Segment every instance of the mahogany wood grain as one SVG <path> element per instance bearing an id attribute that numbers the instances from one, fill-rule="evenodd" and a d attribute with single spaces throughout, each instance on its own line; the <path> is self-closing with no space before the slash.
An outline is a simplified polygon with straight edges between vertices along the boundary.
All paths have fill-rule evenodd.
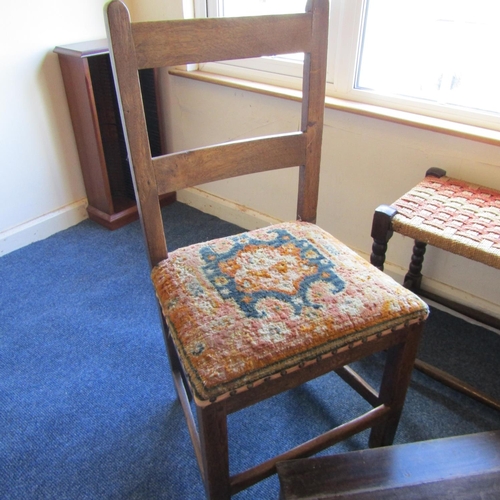
<path id="1" fill-rule="evenodd" d="M 408 336 L 406 342 L 396 344 L 387 351 L 386 362 L 379 393 L 379 401 L 392 408 L 392 412 L 387 421 L 382 425 L 374 426 L 371 431 L 369 442 L 370 447 L 386 446 L 392 444 L 397 428 L 409 385 L 414 362 L 417 352 L 422 328 L 421 324 L 408 326 Z"/>
<path id="2" fill-rule="evenodd" d="M 500 431 L 488 432 L 352 452 L 322 457 L 289 461 L 277 464 L 281 488 L 281 500 L 332 499 L 348 498 L 354 500 L 397 498 L 401 500 L 443 499 L 451 500 L 500 497 Z"/>
<path id="3" fill-rule="evenodd" d="M 89 218 L 112 230 L 120 227 L 138 218 L 138 214 L 131 177 L 126 155 L 122 124 L 120 119 L 109 55 L 108 41 L 104 39 L 57 46 L 54 50 L 58 57 L 80 162 L 88 203 L 87 210 Z M 157 81 L 157 73 L 153 70 L 141 70 L 141 82 L 148 85 L 142 89 L 142 97 L 148 108 L 149 129 L 148 134 L 156 155 L 167 150 L 162 140 L 161 115 L 156 97 Z M 162 206 L 175 201 L 175 193 L 170 192 L 165 194 L 161 199 Z"/>
<path id="4" fill-rule="evenodd" d="M 415 359 L 415 368 L 423 373 L 455 390 L 460 392 L 500 412 L 500 401 L 494 398 L 475 387 L 442 370 L 419 359 Z"/>
<path id="5" fill-rule="evenodd" d="M 227 412 L 225 411 L 224 402 L 203 407 L 197 407 L 198 421 L 200 432 L 200 443 L 203 451 L 202 456 L 202 463 L 203 465 L 201 470 L 204 480 L 206 495 L 209 499 L 221 499 L 229 498 L 231 494 L 231 486 L 229 474 L 229 458 L 227 424 Z"/>
<path id="6" fill-rule="evenodd" d="M 82 172 L 89 205 L 106 214 L 113 213 L 113 205 L 110 187 L 108 178 L 93 89 L 90 73 L 88 59 L 63 47 L 61 48 L 56 47 L 55 51 L 58 53 L 60 66 L 63 79 L 78 152 L 82 168 Z M 93 50 L 90 55 L 95 55 Z M 89 56 L 88 52 L 84 55 Z"/>
<path id="7" fill-rule="evenodd" d="M 346 365 L 339 368 L 334 371 L 347 383 L 357 391 L 363 398 L 373 406 L 379 405 L 379 396 L 377 391 L 361 377 L 349 366 Z"/>

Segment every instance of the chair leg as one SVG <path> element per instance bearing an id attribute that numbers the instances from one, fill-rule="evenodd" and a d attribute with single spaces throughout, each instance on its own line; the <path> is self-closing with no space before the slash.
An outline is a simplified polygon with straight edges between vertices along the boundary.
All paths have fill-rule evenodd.
<path id="1" fill-rule="evenodd" d="M 174 373 L 176 372 L 180 374 L 183 382 L 183 386 L 189 401 L 192 401 L 192 396 L 190 387 L 188 383 L 178 355 L 173 341 L 168 329 L 168 326 L 162 314 L 161 316 L 163 335 L 164 340 L 172 372 Z"/>
<path id="2" fill-rule="evenodd" d="M 227 416 L 225 404 L 222 402 L 203 407 L 197 407 L 198 422 L 201 448 L 202 462 L 203 469 L 202 472 L 207 499 L 212 500 L 229 500 L 231 496 L 231 489 L 229 471 L 228 437 L 227 430 Z"/>
<path id="3" fill-rule="evenodd" d="M 379 403 L 387 405 L 391 408 L 391 413 L 386 421 L 372 428 L 369 439 L 369 447 L 387 446 L 392 444 L 395 436 L 404 404 L 411 377 L 412 372 L 424 323 L 408 326 L 408 332 L 405 341 L 390 348 L 387 352 L 387 356 L 379 394 Z"/>
<path id="4" fill-rule="evenodd" d="M 397 211 L 397 210 L 390 206 L 386 205 L 380 205 L 375 211 L 373 219 L 371 235 L 373 239 L 372 252 L 370 258 L 371 264 L 383 271 L 385 259 L 385 254 L 387 250 L 387 244 L 393 234 L 392 225 L 392 220 Z"/>
<path id="5" fill-rule="evenodd" d="M 421 241 L 415 240 L 410 264 L 409 266 L 409 270 L 405 276 L 404 281 L 404 286 L 409 289 L 419 289 L 421 284 L 422 279 L 422 275 L 421 273 L 423 265 L 424 257 L 426 250 L 427 244 Z"/>

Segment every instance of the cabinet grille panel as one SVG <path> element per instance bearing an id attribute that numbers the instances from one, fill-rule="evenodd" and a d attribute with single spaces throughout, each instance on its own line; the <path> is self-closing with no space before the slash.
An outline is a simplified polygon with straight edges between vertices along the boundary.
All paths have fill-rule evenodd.
<path id="1" fill-rule="evenodd" d="M 154 69 L 144 69 L 139 71 L 140 81 L 146 120 L 148 131 L 150 146 L 153 157 L 162 155 L 161 138 L 160 132 L 159 115 L 157 107 L 156 85 Z"/>
<path id="2" fill-rule="evenodd" d="M 95 56 L 88 59 L 89 67 L 94 93 L 95 102 L 102 139 L 102 143 L 111 190 L 113 198 L 127 198 L 135 201 L 133 185 L 130 170 L 128 165 L 126 148 L 123 129 L 121 122 L 109 55 L 105 54 Z"/>
<path id="3" fill-rule="evenodd" d="M 109 55 L 105 54 L 92 57 L 88 59 L 94 94 L 95 101 L 109 181 L 113 198 L 121 198 L 135 200 L 133 184 L 128 162 L 123 129 L 121 122 Z M 160 156 L 162 152 L 159 120 L 156 97 L 155 78 L 154 69 L 145 69 L 140 71 L 140 80 L 151 151 L 153 156 Z"/>

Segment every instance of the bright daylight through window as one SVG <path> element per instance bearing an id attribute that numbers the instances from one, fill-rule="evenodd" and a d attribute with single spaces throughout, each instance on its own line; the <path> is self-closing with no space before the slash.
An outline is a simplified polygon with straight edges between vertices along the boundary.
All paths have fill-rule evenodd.
<path id="1" fill-rule="evenodd" d="M 331 0 L 330 39 L 328 78 L 328 94 L 332 96 L 415 112 L 487 127 L 500 130 L 500 66 L 497 62 L 496 52 L 500 44 L 500 0 Z M 299 12 L 304 12 L 305 0 L 206 0 L 208 16 L 239 16 Z M 272 73 L 300 76 L 301 55 L 292 55 L 287 60 L 261 61 L 248 67 L 262 70 L 264 75 Z"/>
<path id="2" fill-rule="evenodd" d="M 219 16 L 229 17 L 238 16 L 245 16 L 288 13 L 297 12 L 304 12 L 305 0 L 232 0 L 221 0 L 218 2 Z"/>
<path id="3" fill-rule="evenodd" d="M 461 106 L 480 110 L 500 112 L 500 69 L 495 53 L 500 44 L 500 1 L 494 0 L 370 0 L 367 5 L 355 88 L 368 89 L 379 93 L 413 97 L 445 104 Z"/>

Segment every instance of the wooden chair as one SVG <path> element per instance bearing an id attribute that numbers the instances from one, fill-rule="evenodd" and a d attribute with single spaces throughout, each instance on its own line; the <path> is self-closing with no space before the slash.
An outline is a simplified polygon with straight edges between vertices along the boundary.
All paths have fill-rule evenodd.
<path id="1" fill-rule="evenodd" d="M 484 313 L 446 299 L 421 288 L 423 263 L 426 250 L 428 244 L 481 263 L 500 270 L 500 191 L 446 176 L 446 172 L 438 168 L 431 168 L 426 173 L 425 178 L 391 205 L 381 205 L 375 210 L 372 227 L 373 243 L 371 257 L 371 263 L 383 271 L 388 242 L 394 232 L 415 239 L 409 269 L 404 279 L 404 285 L 412 291 L 444 305 L 474 319 L 496 328 L 500 328 L 500 320 Z M 417 358 L 415 367 L 435 379 L 495 409 L 500 411 L 500 401 L 452 375 Z"/>
<path id="2" fill-rule="evenodd" d="M 152 270 L 152 278 L 163 314 L 165 339 L 180 403 L 185 414 L 208 498 L 222 500 L 276 472 L 275 463 L 289 458 L 306 457 L 370 427 L 370 446 L 391 445 L 399 421 L 424 320 L 428 313 L 426 304 L 315 225 L 323 121 L 329 0 L 310 0 L 305 13 L 289 15 L 131 23 L 124 3 L 114 0 L 106 8 L 110 49 L 139 208 Z M 138 69 L 297 52 L 305 52 L 301 129 L 297 132 L 228 143 L 151 158 L 138 77 Z M 295 166 L 300 168 L 297 220 L 177 250 L 167 253 L 158 195 L 207 182 L 239 175 Z M 351 384 L 374 408 L 365 414 L 256 467 L 230 477 L 228 463 L 227 415 L 332 371 Z M 386 349 L 387 361 L 378 393 L 346 365 Z M 194 399 L 198 420 L 196 426 L 191 410 L 190 397 Z"/>

